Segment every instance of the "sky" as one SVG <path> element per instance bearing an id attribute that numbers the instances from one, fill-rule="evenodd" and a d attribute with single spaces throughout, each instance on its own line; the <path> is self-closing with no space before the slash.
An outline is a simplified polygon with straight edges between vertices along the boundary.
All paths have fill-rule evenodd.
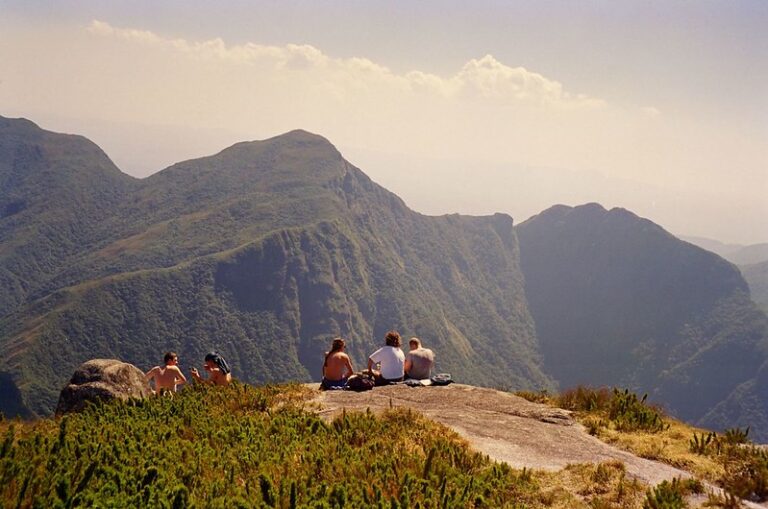
<path id="1" fill-rule="evenodd" d="M 299 127 L 326 137 L 352 163 L 422 213 L 511 214 L 517 223 L 555 204 L 577 205 L 589 202 L 628 209 L 659 224 L 671 232 L 743 244 L 768 242 L 768 1 L 759 0 L 589 1 L 290 1 L 70 1 L 0 0 L 0 116 L 29 118 L 48 130 L 83 134 L 101 146 L 123 171 L 141 178 L 181 160 L 212 154 L 238 141 L 269 138 Z"/>

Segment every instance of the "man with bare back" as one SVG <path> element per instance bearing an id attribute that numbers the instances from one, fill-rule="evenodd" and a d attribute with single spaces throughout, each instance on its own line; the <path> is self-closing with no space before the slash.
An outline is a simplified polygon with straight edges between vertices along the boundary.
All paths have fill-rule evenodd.
<path id="1" fill-rule="evenodd" d="M 146 373 L 145 377 L 147 381 L 154 380 L 155 390 L 155 394 L 161 394 L 165 392 L 176 392 L 176 386 L 186 382 L 186 378 L 178 367 L 178 355 L 174 352 L 167 352 L 164 356 L 164 366 L 156 366 Z"/>

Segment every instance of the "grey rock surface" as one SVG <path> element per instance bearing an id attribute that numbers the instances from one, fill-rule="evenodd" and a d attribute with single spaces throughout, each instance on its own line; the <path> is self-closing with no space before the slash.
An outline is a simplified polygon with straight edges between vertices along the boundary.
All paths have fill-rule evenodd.
<path id="1" fill-rule="evenodd" d="M 119 399 L 124 401 L 133 398 L 143 399 L 152 394 L 151 390 L 142 371 L 135 366 L 115 359 L 92 359 L 80 365 L 74 373 L 68 385 L 62 389 L 56 411 L 56 415 L 83 410 L 88 401 Z"/>

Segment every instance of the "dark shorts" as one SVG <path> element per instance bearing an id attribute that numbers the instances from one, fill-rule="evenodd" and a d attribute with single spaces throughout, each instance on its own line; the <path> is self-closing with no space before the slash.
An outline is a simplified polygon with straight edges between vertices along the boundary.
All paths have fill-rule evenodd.
<path id="1" fill-rule="evenodd" d="M 402 377 L 395 379 L 388 379 L 379 375 L 375 377 L 375 382 L 377 386 L 382 386 L 397 383 L 402 382 L 404 378 Z"/>
<path id="2" fill-rule="evenodd" d="M 343 378 L 340 380 L 335 381 L 322 378 L 320 389 L 323 390 L 343 389 L 347 383 L 348 378 Z"/>

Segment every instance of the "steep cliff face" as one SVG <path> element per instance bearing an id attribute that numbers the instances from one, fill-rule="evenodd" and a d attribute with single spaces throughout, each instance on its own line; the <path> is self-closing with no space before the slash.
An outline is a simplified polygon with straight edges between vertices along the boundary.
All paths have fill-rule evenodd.
<path id="1" fill-rule="evenodd" d="M 656 225 L 619 208 L 607 211 L 595 203 L 577 208 L 555 206 L 516 227 L 521 247 L 521 262 L 526 282 L 526 291 L 542 348 L 545 370 L 565 388 L 579 384 L 624 385 L 650 392 L 676 415 L 694 421 L 702 418 L 741 384 L 752 378 L 766 357 L 762 345 L 767 335 L 765 317 L 750 301 L 747 286 L 736 267 L 716 255 L 679 240 Z"/>
<path id="2" fill-rule="evenodd" d="M 239 144 L 207 158 L 179 163 L 129 188 L 98 223 L 99 236 L 58 269 L 35 283 L 35 298 L 28 298 L 0 320 L 0 342 L 11 352 L 0 368 L 15 380 L 27 409 L 39 415 L 51 411 L 58 391 L 73 367 L 92 357 L 116 357 L 147 368 L 157 363 L 164 350 L 177 350 L 187 366 L 199 361 L 207 350 L 217 347 L 232 363 L 237 377 L 252 382 L 317 379 L 323 355 L 334 335 L 347 336 L 355 366 L 360 368 L 389 328 L 420 337 L 438 352 L 438 368 L 471 382 L 532 388 L 551 387 L 551 380 L 542 373 L 534 329 L 525 298 L 512 219 L 504 215 L 476 218 L 459 216 L 427 217 L 409 210 L 399 198 L 380 187 L 347 162 L 325 139 L 299 130 L 266 141 Z"/>

